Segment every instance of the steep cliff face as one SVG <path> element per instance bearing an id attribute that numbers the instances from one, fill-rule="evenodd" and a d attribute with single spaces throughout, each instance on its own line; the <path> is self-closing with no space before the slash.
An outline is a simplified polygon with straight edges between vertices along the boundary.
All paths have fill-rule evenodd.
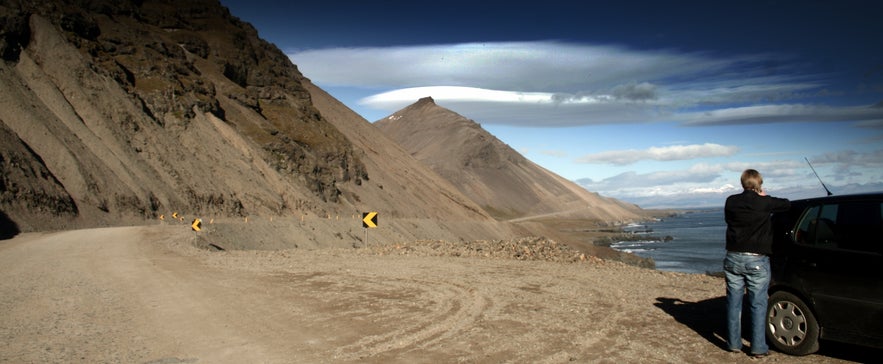
<path id="1" fill-rule="evenodd" d="M 0 3 L 0 107 L 0 173 L 0 208 L 30 229 L 37 228 L 29 216 L 38 214 L 44 227 L 109 223 L 127 218 L 144 219 L 177 209 L 228 216 L 332 208 L 341 201 L 340 183 L 360 184 L 369 176 L 349 141 L 313 107 L 310 96 L 301 83 L 303 76 L 280 50 L 259 38 L 254 28 L 230 15 L 217 1 L 59 1 L 37 2 L 12 0 Z"/>

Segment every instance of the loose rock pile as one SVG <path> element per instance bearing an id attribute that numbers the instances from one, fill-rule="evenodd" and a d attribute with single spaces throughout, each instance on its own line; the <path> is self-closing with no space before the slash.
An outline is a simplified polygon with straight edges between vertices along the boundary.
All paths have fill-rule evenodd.
<path id="1" fill-rule="evenodd" d="M 599 262 L 603 260 L 593 256 L 589 256 L 566 245 L 543 237 L 529 237 L 511 240 L 481 240 L 465 242 L 453 242 L 437 240 L 422 240 L 413 242 L 382 245 L 369 245 L 366 250 L 370 253 L 380 255 L 442 256 L 499 259 L 533 260 L 571 263 L 588 261 L 593 262 Z"/>

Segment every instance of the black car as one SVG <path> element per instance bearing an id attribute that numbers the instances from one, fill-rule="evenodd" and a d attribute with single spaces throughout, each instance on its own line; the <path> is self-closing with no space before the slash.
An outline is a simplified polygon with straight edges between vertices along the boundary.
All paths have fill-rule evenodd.
<path id="1" fill-rule="evenodd" d="M 834 196 L 792 201 L 791 211 L 773 214 L 774 252 L 771 258 L 772 278 L 769 294 L 767 338 L 778 351 L 794 355 L 805 355 L 818 351 L 819 339 L 883 348 L 883 216 L 883 193 L 871 194 Z"/>

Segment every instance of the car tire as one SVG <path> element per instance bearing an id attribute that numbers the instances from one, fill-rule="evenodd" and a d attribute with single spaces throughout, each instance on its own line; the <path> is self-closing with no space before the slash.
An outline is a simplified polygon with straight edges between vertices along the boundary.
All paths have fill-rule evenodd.
<path id="1" fill-rule="evenodd" d="M 791 293 L 780 291 L 772 294 L 769 299 L 767 318 L 767 338 L 777 350 L 787 354 L 801 356 L 816 352 L 819 347 L 819 325 L 813 313 L 801 299 Z"/>

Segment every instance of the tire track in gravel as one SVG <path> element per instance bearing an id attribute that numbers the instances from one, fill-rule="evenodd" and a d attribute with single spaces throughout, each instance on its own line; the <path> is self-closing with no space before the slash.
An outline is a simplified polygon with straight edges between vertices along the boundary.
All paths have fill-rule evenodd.
<path id="1" fill-rule="evenodd" d="M 393 358 L 399 361 L 410 354 L 425 360 L 425 354 L 439 348 L 474 325 L 492 303 L 492 299 L 478 290 L 465 285 L 449 282 L 444 279 L 420 279 L 397 276 L 385 277 L 358 275 L 351 272 L 343 274 L 325 272 L 312 274 L 296 273 L 276 273 L 276 280 L 282 280 L 294 290 L 309 292 L 313 298 L 324 302 L 324 310 L 313 312 L 313 319 L 319 324 L 360 323 L 362 336 L 349 342 L 345 342 L 327 354 L 336 361 L 375 361 L 382 362 Z"/>
<path id="2" fill-rule="evenodd" d="M 399 319 L 399 326 L 394 330 L 365 337 L 354 343 L 337 349 L 334 356 L 346 360 L 358 359 L 380 355 L 400 357 L 405 353 L 418 349 L 425 350 L 432 348 L 437 344 L 454 337 L 474 324 L 490 304 L 490 298 L 482 295 L 476 290 L 467 287 L 446 282 L 422 280 L 396 280 L 396 289 L 404 288 L 411 289 L 419 287 L 420 291 L 417 303 L 425 309 L 404 313 Z"/>

